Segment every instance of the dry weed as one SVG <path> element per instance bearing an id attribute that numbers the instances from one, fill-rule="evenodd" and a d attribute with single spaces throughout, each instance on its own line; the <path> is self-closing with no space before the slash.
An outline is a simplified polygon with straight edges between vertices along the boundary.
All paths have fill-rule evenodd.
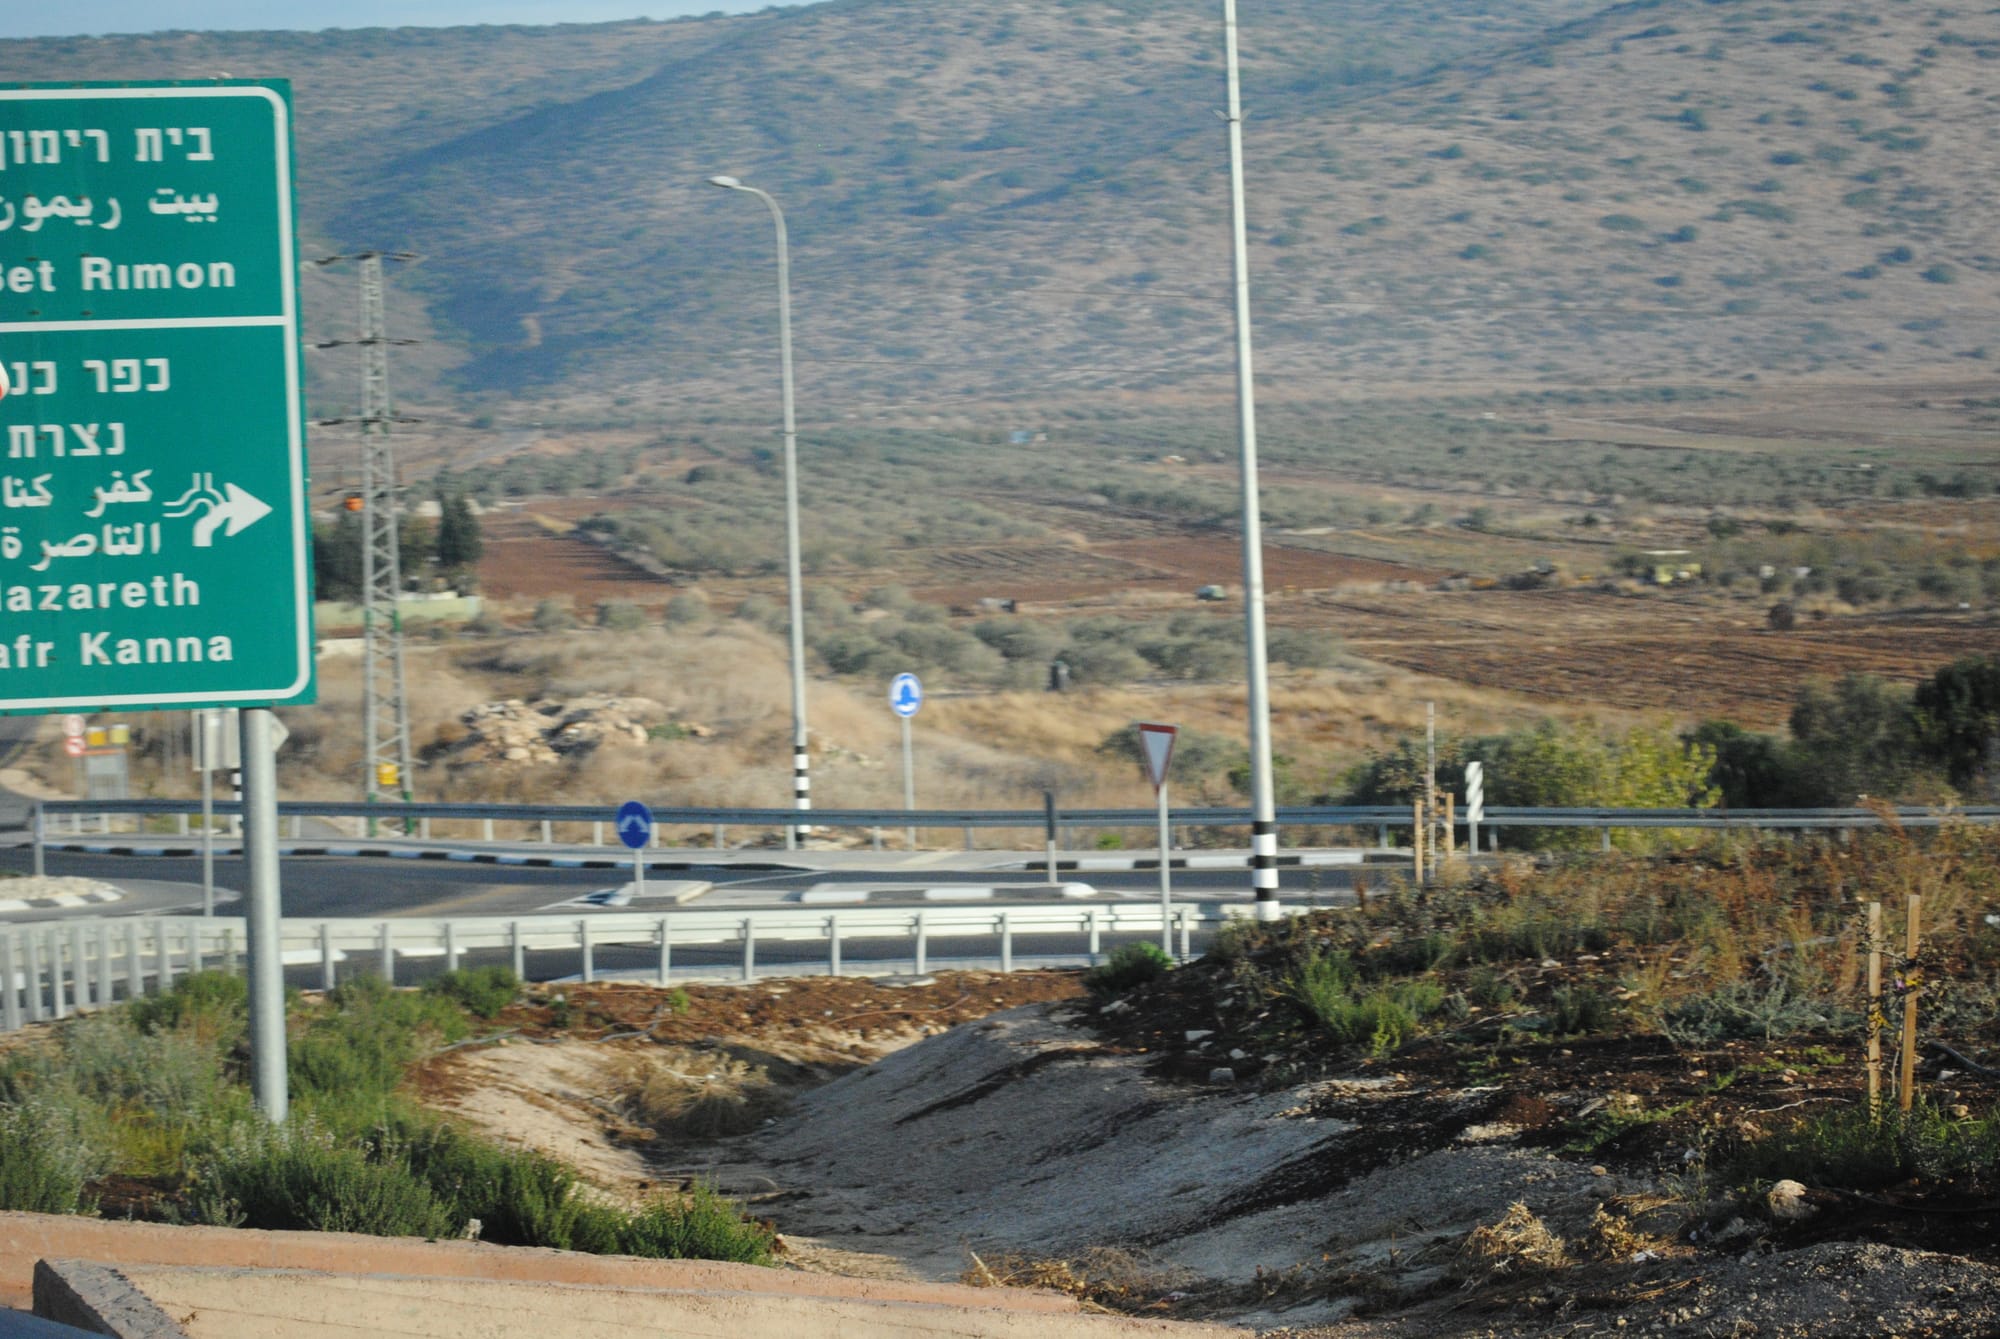
<path id="1" fill-rule="evenodd" d="M 1600 1205 L 1577 1243 L 1578 1251 L 1584 1258 L 1602 1261 L 1628 1261 L 1643 1252 L 1658 1254 L 1672 1247 L 1673 1243 L 1667 1239 L 1638 1229 L 1628 1219 L 1609 1213 Z"/>
<path id="2" fill-rule="evenodd" d="M 1553 1272 L 1571 1264 L 1566 1243 L 1525 1205 L 1517 1200 L 1497 1223 L 1475 1227 L 1460 1250 L 1461 1260 L 1469 1267 L 1467 1283 L 1481 1282 L 1502 1277 Z"/>
<path id="3" fill-rule="evenodd" d="M 1087 1311 L 1126 1314 L 1156 1308 L 1192 1280 L 1191 1274 L 1166 1270 L 1141 1255 L 1117 1247 L 1090 1247 L 1068 1258 L 1008 1252 L 985 1258 L 967 1249 L 968 1262 L 959 1282 L 976 1287 L 1006 1287 L 1039 1289 L 1061 1293 L 1078 1299 Z"/>
<path id="4" fill-rule="evenodd" d="M 622 1106 L 632 1119 L 652 1129 L 657 1138 L 709 1139 L 744 1134 L 759 1127 L 783 1109 L 784 1097 L 765 1069 L 727 1056 L 675 1047 L 651 1048 L 630 1054 L 618 1068 L 618 1083 Z"/>

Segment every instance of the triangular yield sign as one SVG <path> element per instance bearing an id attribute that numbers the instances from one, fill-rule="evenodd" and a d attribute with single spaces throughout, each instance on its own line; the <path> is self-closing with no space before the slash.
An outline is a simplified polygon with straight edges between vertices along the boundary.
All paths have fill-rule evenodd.
<path id="1" fill-rule="evenodd" d="M 1150 779 L 1156 791 L 1163 787 L 1177 734 L 1177 727 L 1162 724 L 1140 723 L 1138 727 L 1144 761 Z"/>

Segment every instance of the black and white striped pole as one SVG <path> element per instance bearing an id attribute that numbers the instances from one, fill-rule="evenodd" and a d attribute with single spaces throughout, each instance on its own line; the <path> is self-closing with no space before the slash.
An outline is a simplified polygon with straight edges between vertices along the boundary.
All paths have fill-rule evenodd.
<path id="1" fill-rule="evenodd" d="M 726 174 L 708 177 L 710 185 L 754 195 L 765 203 L 775 224 L 778 281 L 783 454 L 793 730 L 794 809 L 802 813 L 810 811 L 809 741 L 805 701 L 805 669 L 799 510 L 787 227 L 782 210 L 769 194 Z M 786 828 L 786 849 L 796 849 L 800 836 L 811 829 L 800 824 Z"/>
<path id="2" fill-rule="evenodd" d="M 1223 0 L 1228 104 L 1226 115 L 1230 159 L 1243 531 L 1243 563 L 1247 658 L 1249 736 L 1252 792 L 1251 873 L 1257 920 L 1278 920 L 1277 829 L 1273 788 L 1256 432 L 1239 65 L 1235 0 Z"/>
<path id="3" fill-rule="evenodd" d="M 1468 761 L 1465 766 L 1465 814 L 1468 827 L 1468 847 L 1475 857 L 1479 851 L 1480 828 L 1484 815 L 1483 763 L 1479 761 Z"/>

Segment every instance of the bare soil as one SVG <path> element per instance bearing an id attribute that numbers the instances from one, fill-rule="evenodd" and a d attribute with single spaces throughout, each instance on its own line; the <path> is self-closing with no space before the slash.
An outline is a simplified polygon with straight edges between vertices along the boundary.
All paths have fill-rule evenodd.
<path id="1" fill-rule="evenodd" d="M 423 1072 L 424 1096 L 494 1130 L 578 1160 L 614 1194 L 699 1178 L 716 1182 L 778 1225 L 801 1268 L 1062 1286 L 1098 1304 L 1150 1316 L 1227 1320 L 1302 1339 L 1424 1339 L 1577 1335 L 1988 1335 L 2000 1328 L 2000 1205 L 1954 1204 L 1919 1186 L 1868 1196 L 1808 1191 L 1805 1219 L 1779 1223 L 1760 1203 L 1702 1183 L 1704 1163 L 1689 1150 L 1815 1105 L 1856 1100 L 1862 1083 L 1849 1038 L 1680 1049 L 1654 1036 L 1535 1041 L 1480 1019 L 1394 1055 L 1309 1077 L 1225 1028 L 1190 971 L 1187 988 L 1152 993 L 1134 1010 L 1083 996 L 1076 973 L 942 975 L 910 983 L 818 978 L 676 992 L 618 986 L 570 987 L 566 1029 L 550 994 L 508 1012 L 509 1045 L 447 1054 Z M 633 1123 L 619 1099 L 617 1059 L 666 1044 L 758 1060 L 785 1088 L 791 1108 L 746 1136 L 667 1142 Z M 1989 1099 L 1985 1078 L 1947 1059 L 1928 1062 L 1922 1082 L 1941 1101 Z M 1603 966 L 1545 963 L 1543 984 L 1595 980 Z"/>
<path id="2" fill-rule="evenodd" d="M 1600 704 L 1609 710 L 1658 713 L 1684 722 L 1720 716 L 1760 730 L 1780 727 L 1804 682 L 1859 671 L 1910 682 L 1961 655 L 1990 652 L 1997 631 L 1990 615 L 1946 609 L 1871 613 L 1810 612 L 1790 631 L 1772 630 L 1766 617 L 1776 598 L 1592 583 L 1545 590 L 1438 590 L 1448 568 L 1345 555 L 1274 543 L 1264 551 L 1271 624 L 1325 631 L 1353 656 L 1418 674 L 1564 705 Z M 899 555 L 897 575 L 920 598 L 969 617 L 991 617 L 981 600 L 1014 599 L 1025 617 L 1205 611 L 1220 617 L 1239 615 L 1240 553 L 1235 541 L 1208 531 L 1111 519 L 1096 542 L 1062 540 L 911 550 Z M 513 513 L 490 521 L 481 582 L 495 599 L 571 599 L 586 613 L 599 600 L 622 599 L 657 608 L 675 593 L 672 581 L 632 565 L 610 550 Z M 718 609 L 755 590 L 780 594 L 778 584 L 714 579 L 703 584 Z M 1198 604 L 1193 591 L 1208 584 L 1224 585 L 1233 595 L 1228 603 Z M 598 509 L 604 503 L 571 499 L 562 516 Z"/>
<path id="3" fill-rule="evenodd" d="M 578 609 L 586 612 L 601 600 L 621 599 L 647 606 L 661 605 L 674 594 L 671 584 L 627 561 L 611 549 L 570 534 L 553 532 L 530 515 L 517 512 L 491 514 L 483 523 L 484 551 L 479 566 L 480 590 L 494 600 L 538 601 L 547 597 L 574 602 Z"/>

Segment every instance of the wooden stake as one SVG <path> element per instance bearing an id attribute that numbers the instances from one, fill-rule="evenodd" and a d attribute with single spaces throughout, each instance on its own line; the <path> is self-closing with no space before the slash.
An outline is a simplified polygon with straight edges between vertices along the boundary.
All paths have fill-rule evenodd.
<path id="1" fill-rule="evenodd" d="M 1881 903 L 1872 900 L 1867 906 L 1867 1014 L 1866 1063 L 1867 1101 L 1871 1122 L 1879 1120 L 1881 1097 L 1881 1034 L 1884 1021 L 1881 972 Z"/>
<path id="2" fill-rule="evenodd" d="M 1917 1029 L 1917 993 L 1920 980 L 1916 964 L 1921 942 L 1921 894 L 1910 894 L 1908 901 L 1906 944 L 1906 964 L 1904 969 L 1903 1024 L 1899 1092 L 1899 1108 L 1905 1112 L 1911 1111 L 1913 1103 L 1915 1058 Z"/>
<path id="3" fill-rule="evenodd" d="M 1425 805 L 1421 796 L 1413 800 L 1413 881 L 1421 886 L 1426 880 L 1426 865 L 1425 850 L 1427 838 Z"/>

